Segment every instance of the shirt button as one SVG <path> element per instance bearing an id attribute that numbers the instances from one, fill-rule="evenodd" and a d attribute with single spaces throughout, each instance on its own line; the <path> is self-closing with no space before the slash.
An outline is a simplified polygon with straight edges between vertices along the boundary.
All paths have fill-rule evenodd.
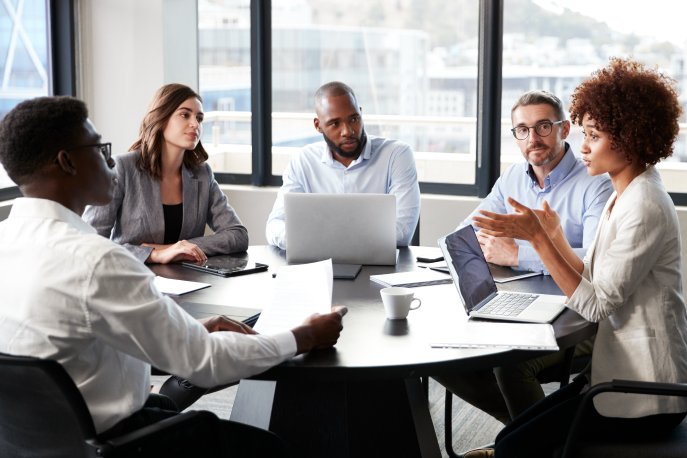
<path id="1" fill-rule="evenodd" d="M 556 187 L 558 185 L 554 183 L 553 186 L 554 187 Z"/>

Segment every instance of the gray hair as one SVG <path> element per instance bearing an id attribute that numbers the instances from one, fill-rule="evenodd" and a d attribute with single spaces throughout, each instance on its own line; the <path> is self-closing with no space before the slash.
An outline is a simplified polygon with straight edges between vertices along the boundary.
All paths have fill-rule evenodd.
<path id="1" fill-rule="evenodd" d="M 349 94 L 354 98 L 357 106 L 357 98 L 354 93 L 352 89 L 347 85 L 341 82 L 333 81 L 323 85 L 316 91 L 314 101 L 316 109 L 320 104 L 321 100 L 344 95 Z"/>
<path id="2" fill-rule="evenodd" d="M 554 114 L 558 121 L 563 121 L 566 119 L 563 105 L 560 99 L 550 92 L 542 90 L 534 90 L 523 93 L 514 104 L 511 110 L 511 120 L 514 111 L 521 106 L 538 105 L 545 104 L 551 106 L 554 110 Z"/>

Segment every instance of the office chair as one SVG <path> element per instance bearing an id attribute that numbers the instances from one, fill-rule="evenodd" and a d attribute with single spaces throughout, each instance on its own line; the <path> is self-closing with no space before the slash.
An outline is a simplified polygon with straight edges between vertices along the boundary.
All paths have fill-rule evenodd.
<path id="1" fill-rule="evenodd" d="M 226 438 L 223 426 L 217 416 L 210 412 L 202 411 L 185 412 L 157 423 L 106 441 L 100 441 L 97 437 L 91 415 L 81 394 L 71 378 L 57 361 L 0 354 L 0 434 L 0 456 L 43 457 L 66 457 L 99 458 L 132 456 L 141 457 L 162 456 L 166 457 L 189 456 L 225 457 L 232 456 L 228 446 L 228 440 L 236 438 Z M 183 433 L 193 427 L 192 441 Z M 253 427 L 237 424 L 239 429 Z M 263 432 L 278 439 L 273 433 Z"/>
<path id="2" fill-rule="evenodd" d="M 420 218 L 418 218 L 418 220 L 416 228 L 414 233 L 411 239 L 409 246 L 420 246 Z"/>
<path id="3" fill-rule="evenodd" d="M 606 392 L 633 393 L 639 394 L 673 396 L 687 397 L 687 384 L 647 382 L 620 380 L 614 380 L 610 382 L 594 385 L 585 395 L 577 411 L 570 431 L 565 446 L 557 449 L 553 454 L 554 458 L 571 458 L 575 457 L 594 458 L 634 458 L 647 457 L 677 458 L 687 456 L 687 420 L 683 422 L 671 432 L 665 436 L 650 440 L 642 441 L 628 441 L 621 443 L 609 441 L 587 442 L 576 443 L 584 419 L 584 415 L 596 395 Z"/>
<path id="4" fill-rule="evenodd" d="M 592 355 L 585 355 L 575 358 L 574 357 L 575 346 L 567 349 L 565 353 L 565 357 L 563 362 L 547 368 L 538 373 L 537 378 L 541 384 L 551 383 L 556 381 L 560 382 L 560 389 L 569 383 L 570 375 L 581 372 L 590 364 Z M 457 453 L 453 450 L 452 437 L 452 407 L 453 395 L 447 388 L 445 395 L 445 449 L 449 458 L 462 458 L 467 451 L 463 453 Z M 493 448 L 495 444 L 487 444 L 477 449 L 489 448 Z M 497 381 L 492 371 L 489 376 L 490 381 Z"/>

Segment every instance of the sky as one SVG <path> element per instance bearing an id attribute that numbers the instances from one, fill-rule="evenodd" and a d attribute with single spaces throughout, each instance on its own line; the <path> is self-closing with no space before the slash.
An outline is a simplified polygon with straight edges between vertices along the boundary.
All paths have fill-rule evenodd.
<path id="1" fill-rule="evenodd" d="M 641 36 L 645 35 L 654 36 L 660 41 L 670 41 L 676 44 L 685 44 L 687 40 L 687 1 L 683 0 L 532 0 L 538 5 L 555 12 L 561 12 L 563 7 L 605 22 L 614 30 L 625 33 L 634 33 Z"/>

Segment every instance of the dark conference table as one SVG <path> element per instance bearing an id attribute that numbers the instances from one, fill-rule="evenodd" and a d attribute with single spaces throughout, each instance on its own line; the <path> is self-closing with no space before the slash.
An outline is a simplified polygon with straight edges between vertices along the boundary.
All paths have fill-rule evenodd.
<path id="1" fill-rule="evenodd" d="M 296 457 L 440 457 L 440 451 L 420 377 L 486 369 L 538 357 L 551 352 L 489 349 L 432 349 L 429 344 L 467 318 L 454 286 L 450 284 L 416 289 L 416 297 L 422 298 L 422 305 L 417 311 L 411 311 L 407 320 L 387 320 L 379 292 L 383 287 L 369 279 L 370 275 L 417 270 L 415 257 L 429 248 L 401 248 L 397 266 L 364 266 L 356 280 L 334 280 L 332 305 L 344 305 L 350 310 L 344 319 L 344 329 L 336 347 L 295 357 L 249 380 L 241 380 L 230 419 L 273 431 L 285 440 Z M 168 278 L 210 283 L 212 287 L 172 298 L 178 303 L 191 302 L 240 307 L 264 307 L 269 300 L 274 282 L 271 273 L 286 263 L 284 251 L 272 246 L 253 246 L 248 251 L 251 260 L 269 265 L 269 271 L 244 276 L 224 278 L 174 265 L 151 265 L 152 272 Z M 595 334 L 597 326 L 567 308 L 553 324 L 558 345 L 562 349 L 570 348 Z M 550 277 L 539 276 L 498 285 L 499 289 L 546 294 L 563 294 Z"/>

